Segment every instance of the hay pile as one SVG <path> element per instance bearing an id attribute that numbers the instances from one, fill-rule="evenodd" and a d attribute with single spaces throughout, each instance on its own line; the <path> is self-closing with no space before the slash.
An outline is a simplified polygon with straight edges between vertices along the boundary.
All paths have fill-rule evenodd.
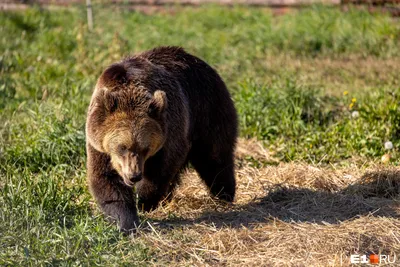
<path id="1" fill-rule="evenodd" d="M 237 197 L 235 203 L 231 205 L 220 203 L 211 198 L 195 172 L 190 170 L 185 173 L 183 181 L 171 202 L 151 213 L 145 215 L 144 227 L 139 233 L 144 242 L 153 248 L 155 265 L 212 265 L 229 266 L 233 265 L 296 266 L 350 266 L 349 255 L 354 254 L 396 254 L 400 258 L 400 170 L 393 168 L 383 168 L 377 165 L 367 169 L 353 167 L 348 169 L 320 168 L 299 163 L 281 164 L 259 168 L 250 167 L 241 161 L 245 157 L 274 161 L 272 156 L 254 141 L 241 140 L 237 153 L 240 167 L 237 171 Z"/>

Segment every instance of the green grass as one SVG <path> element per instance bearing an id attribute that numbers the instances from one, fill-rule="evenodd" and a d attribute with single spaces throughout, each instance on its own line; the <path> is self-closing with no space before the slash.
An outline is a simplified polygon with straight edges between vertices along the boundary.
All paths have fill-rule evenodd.
<path id="1" fill-rule="evenodd" d="M 298 160 L 308 161 L 312 163 L 333 163 L 356 156 L 371 159 L 378 158 L 385 153 L 384 142 L 391 140 L 397 150 L 400 146 L 400 87 L 386 88 L 376 88 L 373 92 L 350 95 L 346 92 L 341 96 L 328 96 L 323 94 L 316 88 L 299 84 L 289 79 L 262 86 L 249 82 L 242 83 L 239 90 L 235 93 L 234 97 L 239 114 L 242 135 L 249 138 L 255 136 L 259 139 L 263 140 L 278 157 L 285 161 Z"/>
<path id="2" fill-rule="evenodd" d="M 120 235 L 115 226 L 105 223 L 101 216 L 94 215 L 85 183 L 85 142 L 84 127 L 86 111 L 94 83 L 104 67 L 126 55 L 161 45 L 178 45 L 203 58 L 218 70 L 229 86 L 239 113 L 241 137 L 258 137 L 282 161 L 294 160 L 327 164 L 346 163 L 349 158 L 358 157 L 365 161 L 377 161 L 385 152 L 383 143 L 390 139 L 395 145 L 392 164 L 397 165 L 396 151 L 400 148 L 400 98 L 400 84 L 397 76 L 400 59 L 400 22 L 384 15 L 371 15 L 367 12 L 352 10 L 344 14 L 337 9 L 317 6 L 275 18 L 266 10 L 239 7 L 227 8 L 209 6 L 200 8 L 175 8 L 176 15 L 160 14 L 148 15 L 95 6 L 95 31 L 87 32 L 85 10 L 82 6 L 67 10 L 46 11 L 33 8 L 25 11 L 0 13 L 0 265 L 23 266 L 52 265 L 139 265 L 156 260 L 155 251 L 140 239 L 131 240 Z M 352 118 L 351 113 L 356 110 L 360 113 L 357 119 Z"/>

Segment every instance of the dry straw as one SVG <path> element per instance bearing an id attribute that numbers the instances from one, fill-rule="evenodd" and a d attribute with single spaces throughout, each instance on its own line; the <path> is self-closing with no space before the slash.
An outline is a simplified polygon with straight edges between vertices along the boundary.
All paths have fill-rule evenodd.
<path id="1" fill-rule="evenodd" d="M 278 164 L 267 151 L 255 141 L 240 140 L 237 151 L 237 198 L 234 204 L 220 203 L 210 197 L 194 171 L 190 170 L 185 173 L 182 185 L 178 189 L 172 201 L 146 216 L 146 226 L 140 232 L 140 238 L 154 250 L 155 258 L 154 265 L 170 264 L 184 266 L 350 266 L 350 254 L 397 254 L 400 258 L 400 210 L 399 206 L 400 172 L 397 168 L 382 168 L 378 165 L 367 169 L 353 167 L 348 169 L 320 168 L 300 163 Z M 259 168 L 252 167 L 243 159 L 247 157 L 277 164 Z"/>

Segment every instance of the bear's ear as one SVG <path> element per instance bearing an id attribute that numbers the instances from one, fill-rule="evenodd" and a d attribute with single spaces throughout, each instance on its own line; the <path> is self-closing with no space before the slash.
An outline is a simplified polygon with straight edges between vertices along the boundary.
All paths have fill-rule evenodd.
<path id="1" fill-rule="evenodd" d="M 148 112 L 151 117 L 156 118 L 160 118 L 167 107 L 168 104 L 167 101 L 166 93 L 164 91 L 158 90 L 156 90 L 151 100 L 148 108 Z"/>
<path id="2" fill-rule="evenodd" d="M 123 65 L 116 63 L 118 64 L 113 64 L 106 69 L 102 74 L 100 77 L 100 83 L 104 86 L 110 88 L 111 90 L 117 86 L 126 82 L 127 78 L 127 71 Z"/>

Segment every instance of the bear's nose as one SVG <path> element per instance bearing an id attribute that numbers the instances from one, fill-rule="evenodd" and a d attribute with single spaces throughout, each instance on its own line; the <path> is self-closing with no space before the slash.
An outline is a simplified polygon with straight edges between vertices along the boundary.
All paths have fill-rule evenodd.
<path id="1" fill-rule="evenodd" d="M 130 179 L 131 182 L 137 182 L 141 180 L 142 178 L 142 172 L 138 172 L 138 173 L 132 175 Z"/>

